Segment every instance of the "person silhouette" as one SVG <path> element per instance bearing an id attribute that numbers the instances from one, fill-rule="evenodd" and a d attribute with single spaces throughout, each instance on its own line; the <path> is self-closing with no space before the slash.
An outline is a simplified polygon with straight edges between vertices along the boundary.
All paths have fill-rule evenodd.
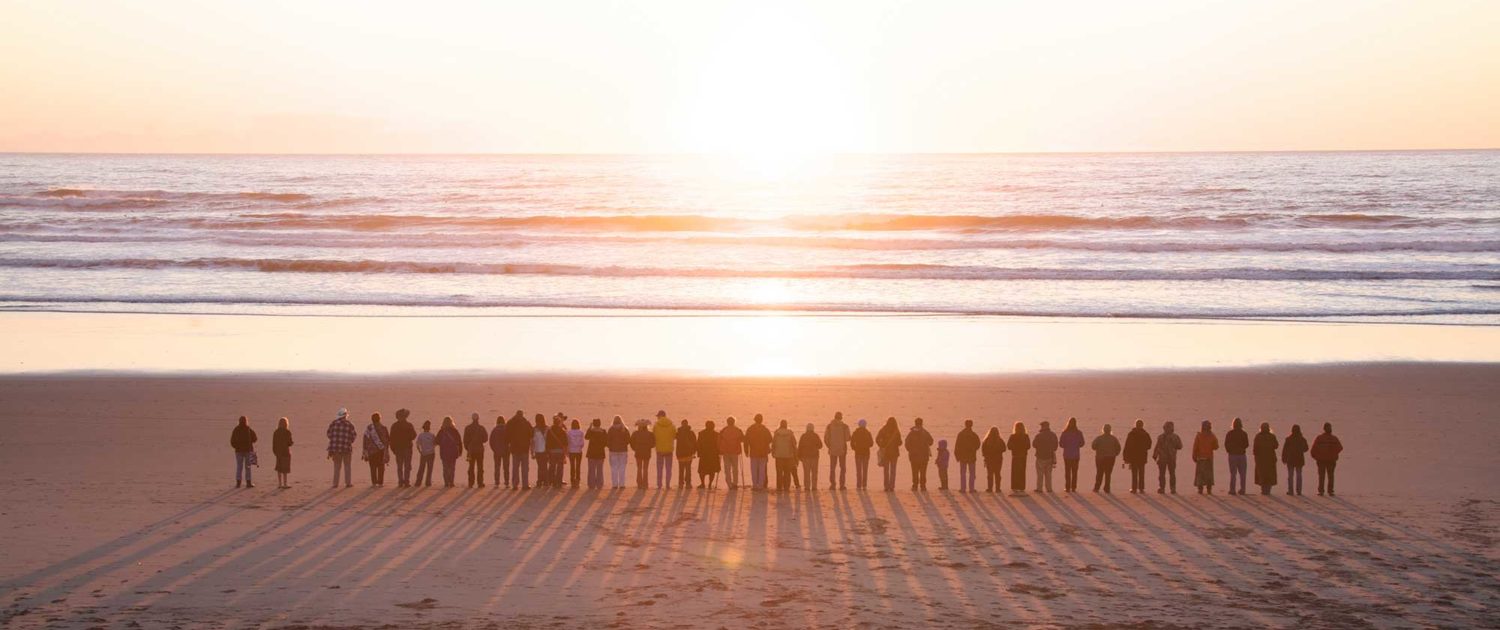
<path id="1" fill-rule="evenodd" d="M 1145 493 L 1145 468 L 1152 443 L 1152 439 L 1145 428 L 1143 420 L 1136 420 L 1134 426 L 1127 434 L 1122 453 L 1123 457 L 1131 472 L 1131 484 L 1130 493 L 1135 494 Z"/>
<path id="2" fill-rule="evenodd" d="M 974 492 L 976 467 L 981 441 L 978 435 L 973 429 L 973 420 L 966 419 L 954 442 L 953 456 L 959 465 L 959 492 Z"/>
<path id="3" fill-rule="evenodd" d="M 1164 493 L 1170 484 L 1171 494 L 1176 494 L 1176 472 L 1177 454 L 1184 447 L 1181 438 L 1175 432 L 1174 422 L 1168 421 L 1163 424 L 1163 431 L 1156 441 L 1151 457 L 1156 461 L 1158 469 L 1158 493 Z"/>
<path id="4" fill-rule="evenodd" d="M 1293 424 L 1291 430 L 1291 434 L 1284 440 L 1281 459 L 1287 468 L 1287 496 L 1302 496 L 1302 474 L 1305 463 L 1305 456 L 1309 449 L 1308 443 L 1299 425 Z"/>
<path id="5" fill-rule="evenodd" d="M 1219 448 L 1219 443 L 1216 436 L 1212 432 L 1212 427 L 1210 421 L 1203 421 L 1200 432 L 1195 436 L 1192 451 L 1192 456 L 1195 463 L 1195 469 L 1194 484 L 1199 494 L 1212 494 L 1212 489 L 1215 483 L 1214 475 L 1213 452 Z"/>
<path id="6" fill-rule="evenodd" d="M 230 443 L 235 453 L 236 475 L 236 488 L 241 487 L 242 479 L 246 488 L 254 488 L 251 476 L 251 467 L 255 464 L 254 445 L 258 438 L 253 430 L 248 424 L 247 416 L 240 416 L 235 427 L 232 429 Z"/>
<path id="7" fill-rule="evenodd" d="M 1252 452 L 1255 463 L 1254 473 L 1255 477 L 1255 485 L 1260 486 L 1262 495 L 1269 495 L 1273 487 L 1277 485 L 1276 471 L 1277 465 L 1277 450 L 1280 445 L 1269 424 L 1263 422 L 1253 441 Z"/>
<path id="8" fill-rule="evenodd" d="M 1071 493 L 1077 490 L 1079 464 L 1081 459 L 1081 450 L 1086 442 L 1083 432 L 1078 428 L 1076 418 L 1070 417 L 1059 437 L 1059 445 L 1063 452 L 1065 483 L 1065 492 Z"/>
<path id="9" fill-rule="evenodd" d="M 1095 452 L 1096 464 L 1096 474 L 1094 486 L 1094 491 L 1098 493 L 1102 489 L 1105 494 L 1111 493 L 1111 481 L 1114 462 L 1121 451 L 1120 441 L 1112 433 L 1112 428 L 1111 424 L 1105 424 L 1102 429 L 1102 433 L 1093 440 L 1091 447 Z"/>
<path id="10" fill-rule="evenodd" d="M 1334 496 L 1334 473 L 1342 448 L 1341 442 L 1333 433 L 1331 422 L 1323 425 L 1323 432 L 1315 438 L 1310 450 L 1310 455 L 1317 465 L 1318 475 L 1318 493 L 1321 497 L 1325 491 L 1325 477 L 1327 496 Z"/>
<path id="11" fill-rule="evenodd" d="M 913 420 L 914 426 L 909 431 L 904 441 L 912 471 L 913 490 L 926 490 L 927 470 L 934 441 L 931 435 L 923 426 L 924 422 L 922 418 L 918 417 Z"/>

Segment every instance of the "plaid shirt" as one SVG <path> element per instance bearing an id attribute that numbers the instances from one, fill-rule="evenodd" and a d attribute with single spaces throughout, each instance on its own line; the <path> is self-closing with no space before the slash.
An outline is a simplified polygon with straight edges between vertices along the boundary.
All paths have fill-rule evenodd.
<path id="1" fill-rule="evenodd" d="M 328 453 L 350 453 L 357 435 L 354 425 L 346 419 L 340 418 L 333 421 L 328 428 L 327 435 L 329 442 Z"/>

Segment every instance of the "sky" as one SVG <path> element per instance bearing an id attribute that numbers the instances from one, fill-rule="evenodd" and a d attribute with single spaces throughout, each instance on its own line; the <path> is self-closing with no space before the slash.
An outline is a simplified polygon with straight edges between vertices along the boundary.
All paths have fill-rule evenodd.
<path id="1" fill-rule="evenodd" d="M 775 2 L 547 0 L 531 2 L 177 1 L 0 0 L 0 152 L 381 153 L 731 153 L 1310 150 L 1500 148 L 1500 3 L 1492 0 L 1177 2 L 854 1 Z"/>

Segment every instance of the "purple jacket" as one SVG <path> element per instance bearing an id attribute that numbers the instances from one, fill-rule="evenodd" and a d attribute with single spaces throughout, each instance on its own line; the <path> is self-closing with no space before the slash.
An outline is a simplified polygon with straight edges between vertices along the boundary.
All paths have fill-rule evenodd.
<path id="1" fill-rule="evenodd" d="M 1081 430 L 1075 429 L 1062 431 L 1059 440 L 1059 445 L 1063 452 L 1063 458 L 1066 460 L 1077 460 L 1081 458 L 1081 449 L 1085 443 L 1085 439 Z"/>

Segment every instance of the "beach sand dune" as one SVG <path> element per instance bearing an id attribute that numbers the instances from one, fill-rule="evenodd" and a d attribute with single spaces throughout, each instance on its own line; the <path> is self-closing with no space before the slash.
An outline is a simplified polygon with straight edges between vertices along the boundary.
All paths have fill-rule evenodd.
<path id="1" fill-rule="evenodd" d="M 1477 626 L 1493 624 L 1500 606 L 1496 469 L 1491 450 L 1500 432 L 1492 421 L 1500 366 L 1369 365 L 1171 373 L 1041 375 L 968 379 L 684 381 L 662 379 L 200 378 L 82 377 L 12 378 L 0 382 L 0 478 L 6 479 L 0 508 L 0 623 L 9 627 L 728 627 L 1225 626 L 1252 627 Z M 1335 422 L 1346 447 L 1338 498 L 1262 496 L 1196 496 L 1185 474 L 1177 495 L 1130 496 L 1118 474 L 1115 493 L 1017 497 L 937 491 L 769 493 L 646 490 L 330 489 L 321 452 L 328 411 L 343 404 L 357 416 L 409 406 L 418 418 L 527 411 L 646 415 L 661 407 L 695 421 L 762 413 L 822 425 L 836 408 L 853 417 L 926 415 L 944 437 L 967 415 L 982 427 L 1078 415 L 1090 434 L 1105 420 L 1192 423 L 1234 415 L 1275 424 Z M 277 491 L 269 467 L 257 471 L 257 490 L 233 490 L 227 431 L 240 412 L 254 418 L 266 460 L 273 417 L 291 414 L 297 434 L 293 489 Z M 1081 473 L 1086 490 L 1094 470 L 1087 460 Z"/>

